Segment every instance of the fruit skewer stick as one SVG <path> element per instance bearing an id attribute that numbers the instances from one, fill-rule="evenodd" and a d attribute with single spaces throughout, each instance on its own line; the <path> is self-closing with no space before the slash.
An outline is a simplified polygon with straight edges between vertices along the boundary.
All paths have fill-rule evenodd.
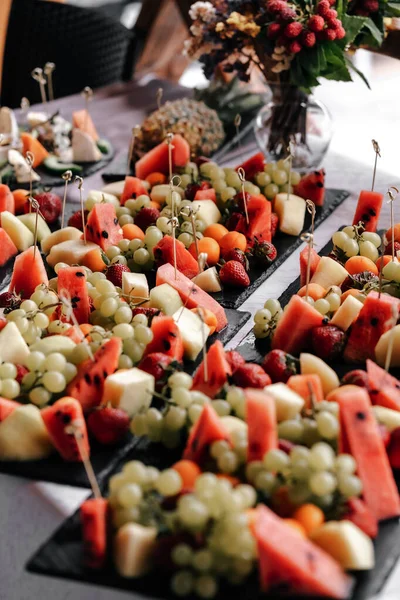
<path id="1" fill-rule="evenodd" d="M 293 156 L 291 142 L 289 142 L 288 149 L 288 155 L 285 160 L 289 162 L 288 182 L 287 199 L 289 201 L 291 183 L 292 165 L 293 160 Z"/>
<path id="2" fill-rule="evenodd" d="M 311 221 L 310 232 L 313 236 L 314 234 L 315 222 L 316 208 L 314 202 L 313 203 L 310 199 L 306 199 L 306 208 L 308 212 L 311 216 Z"/>
<path id="3" fill-rule="evenodd" d="M 44 220 L 44 218 L 41 212 L 40 213 L 40 208 L 39 204 L 37 200 L 30 196 L 28 199 L 30 206 L 30 213 L 31 211 L 32 206 L 36 214 L 35 220 L 34 235 L 34 257 L 35 257 L 37 246 L 37 236 L 38 224 L 38 220 L 39 214 Z"/>
<path id="4" fill-rule="evenodd" d="M 47 62 L 44 67 L 43 71 L 44 73 L 47 77 L 47 83 L 48 87 L 49 99 L 50 101 L 54 100 L 54 91 L 53 84 L 52 75 L 56 67 L 55 63 L 51 62 Z"/>
<path id="5" fill-rule="evenodd" d="M 240 167 L 237 172 L 241 183 L 242 194 L 244 207 L 246 220 L 247 226 L 249 223 L 249 219 L 247 206 L 246 193 L 244 186 L 246 180 L 245 179 L 245 173 L 244 168 Z"/>
<path id="6" fill-rule="evenodd" d="M 314 243 L 314 237 L 312 233 L 303 233 L 300 238 L 302 241 L 307 243 L 309 248 L 307 261 L 306 280 L 306 286 L 305 299 L 307 303 L 308 301 L 308 293 L 310 280 L 311 260 L 311 250 L 313 249 Z"/>
<path id="7" fill-rule="evenodd" d="M 94 93 L 91 87 L 87 86 L 82 90 L 81 94 L 84 99 L 85 103 L 85 116 L 84 129 L 86 132 L 87 128 L 87 124 L 89 116 L 89 104 L 93 99 Z"/>
<path id="8" fill-rule="evenodd" d="M 173 188 L 174 186 L 174 181 L 175 177 L 170 177 L 170 185 L 171 207 L 171 220 L 170 220 L 172 228 L 173 246 L 173 251 L 174 273 L 174 278 L 177 279 L 177 264 L 176 241 L 176 228 L 179 224 L 178 218 L 175 215 L 175 192 Z M 180 176 L 176 176 L 177 182 L 177 186 L 179 186 L 181 182 Z M 169 146 L 170 149 L 170 143 Z"/>
<path id="9" fill-rule="evenodd" d="M 39 83 L 40 90 L 42 102 L 44 104 L 46 104 L 47 100 L 46 95 L 45 86 L 47 82 L 46 79 L 43 74 L 43 70 L 40 68 L 35 68 L 31 73 L 32 78 Z"/>
<path id="10" fill-rule="evenodd" d="M 388 343 L 385 362 L 385 371 L 389 372 L 395 337 L 395 330 L 397 322 L 399 315 L 399 311 L 397 306 L 393 305 L 392 308 L 392 313 L 393 323 L 389 338 Z"/>
<path id="11" fill-rule="evenodd" d="M 86 246 L 87 242 L 86 236 L 85 217 L 84 211 L 83 194 L 83 178 L 79 176 L 75 176 L 75 183 L 77 183 L 80 195 L 81 217 L 82 215 L 82 224 L 84 239 L 84 243 Z"/>
<path id="12" fill-rule="evenodd" d="M 63 202 L 62 209 L 61 228 L 64 228 L 64 224 L 65 210 L 67 194 L 68 183 L 71 181 L 72 177 L 72 171 L 68 170 L 62 174 L 62 178 L 65 182 L 64 189 Z"/>
<path id="13" fill-rule="evenodd" d="M 237 145 L 239 153 L 240 158 L 240 162 L 244 163 L 243 152 L 243 148 L 241 143 L 240 128 L 242 121 L 241 115 L 237 113 L 234 120 L 234 124 L 236 132 Z"/>
<path id="14" fill-rule="evenodd" d="M 173 134 L 169 132 L 166 136 L 166 142 L 168 146 L 168 158 L 169 176 L 169 180 L 171 183 L 172 179 L 172 151 L 174 147 L 172 144 Z"/>
<path id="15" fill-rule="evenodd" d="M 379 144 L 376 140 L 372 139 L 372 143 L 375 154 L 375 156 L 373 174 L 371 189 L 371 191 L 374 191 L 376 173 L 377 167 L 377 163 L 378 157 L 380 158 L 381 157 Z"/>
<path id="16" fill-rule="evenodd" d="M 83 465 L 95 498 L 95 499 L 99 499 L 102 497 L 100 489 L 90 460 L 86 452 L 85 446 L 82 442 L 82 434 L 80 431 L 77 423 L 73 422 L 65 427 L 65 432 L 70 435 L 74 435 L 78 448 Z"/>
<path id="17" fill-rule="evenodd" d="M 388 203 L 390 204 L 390 222 L 392 237 L 392 261 L 396 260 L 395 259 L 395 246 L 394 223 L 394 208 L 393 204 L 396 197 L 399 192 L 398 187 L 392 186 L 388 189 L 387 194 L 389 197 Z"/>
<path id="18" fill-rule="evenodd" d="M 25 157 L 25 159 L 30 169 L 29 193 L 29 199 L 32 198 L 33 178 L 33 170 L 34 156 L 32 152 L 28 151 L 27 150 Z M 29 208 L 29 213 L 31 213 L 31 209 L 32 207 L 31 202 Z"/>
<path id="19" fill-rule="evenodd" d="M 162 86 L 157 90 L 156 95 L 156 99 L 158 111 L 160 111 L 162 106 L 163 90 Z M 163 138 L 166 135 L 164 123 L 164 118 L 162 115 L 161 124 L 161 132 Z"/>
<path id="20" fill-rule="evenodd" d="M 136 139 L 138 136 L 140 131 L 140 127 L 141 126 L 137 125 L 132 129 L 132 134 L 130 144 L 128 156 L 127 168 L 126 172 L 126 176 L 130 176 L 129 175 L 131 171 L 131 165 L 133 157 L 134 148 L 135 148 Z"/>
<path id="21" fill-rule="evenodd" d="M 72 322 L 76 332 L 80 338 L 82 342 L 87 345 L 88 354 L 93 363 L 95 361 L 94 356 L 91 349 L 90 344 L 87 338 L 81 329 L 78 322 L 73 309 L 71 299 L 64 294 L 60 294 L 59 298 L 63 306 L 63 311 L 67 319 Z"/>
<path id="22" fill-rule="evenodd" d="M 198 314 L 202 324 L 202 336 L 203 346 L 202 350 L 203 356 L 203 363 L 204 367 L 203 372 L 204 376 L 204 380 L 207 384 L 208 380 L 208 366 L 207 357 L 206 342 L 205 327 L 204 312 L 203 308 L 199 306 L 198 309 Z"/>

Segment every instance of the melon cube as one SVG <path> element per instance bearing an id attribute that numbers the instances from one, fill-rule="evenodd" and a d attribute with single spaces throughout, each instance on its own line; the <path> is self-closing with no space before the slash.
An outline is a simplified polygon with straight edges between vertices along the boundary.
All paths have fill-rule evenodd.
<path id="1" fill-rule="evenodd" d="M 208 293 L 213 293 L 220 292 L 222 289 L 220 280 L 217 271 L 215 267 L 211 267 L 203 271 L 193 278 L 193 282 L 198 286 L 204 291 Z"/>
<path id="2" fill-rule="evenodd" d="M 76 344 L 71 338 L 63 335 L 52 335 L 47 337 L 43 338 L 31 346 L 30 349 L 32 351 L 37 351 L 41 352 L 47 356 L 47 355 L 51 353 L 58 352 L 62 353 L 68 360 L 71 356 Z"/>
<path id="3" fill-rule="evenodd" d="M 390 341 L 392 337 L 391 343 L 393 344 L 392 348 L 392 352 L 390 362 L 390 367 L 400 367 L 400 325 L 396 325 L 395 327 L 387 331 L 379 338 L 378 342 L 375 347 L 375 354 L 376 362 L 381 366 L 385 366 L 386 361 L 386 357 L 388 350 Z"/>
<path id="4" fill-rule="evenodd" d="M 306 208 L 306 204 L 304 199 L 293 194 L 281 193 L 276 195 L 274 202 L 274 209 L 279 218 L 279 230 L 289 235 L 298 236 L 303 231 Z"/>
<path id="5" fill-rule="evenodd" d="M 115 196 L 119 199 L 122 195 L 124 190 L 125 184 L 125 179 L 123 180 L 110 183 L 103 187 L 101 191 L 107 194 L 110 194 Z"/>
<path id="6" fill-rule="evenodd" d="M 348 272 L 341 264 L 329 257 L 322 257 L 318 264 L 315 272 L 311 280 L 311 283 L 316 283 L 327 289 L 331 286 L 340 286 L 348 276 Z"/>
<path id="7" fill-rule="evenodd" d="M 372 409 L 377 420 L 381 424 L 385 425 L 389 432 L 391 432 L 396 429 L 400 427 L 400 413 L 399 411 L 382 406 L 378 405 L 374 405 Z"/>
<path id="8" fill-rule="evenodd" d="M 340 383 L 339 379 L 335 371 L 326 363 L 320 358 L 312 354 L 306 353 L 302 353 L 300 356 L 300 368 L 301 374 L 316 374 L 320 377 L 325 397 L 333 390 L 339 387 Z"/>
<path id="9" fill-rule="evenodd" d="M 146 574 L 151 568 L 156 542 L 157 534 L 157 529 L 153 527 L 146 527 L 136 523 L 126 523 L 117 531 L 114 541 L 114 551 L 113 553 L 115 565 L 118 572 L 121 576 L 127 578 L 140 577 Z"/>
<path id="10" fill-rule="evenodd" d="M 53 267 L 59 262 L 63 262 L 69 265 L 79 265 L 89 251 L 100 248 L 99 246 L 92 242 L 88 242 L 85 244 L 83 239 L 70 239 L 52 246 L 50 252 L 47 257 L 48 264 Z"/>
<path id="11" fill-rule="evenodd" d="M 52 452 L 53 448 L 39 409 L 30 403 L 16 408 L 0 425 L 0 460 L 16 460 L 20 461 L 39 460 L 45 458 Z"/>
<path id="12" fill-rule="evenodd" d="M 315 531 L 311 535 L 312 541 L 328 553 L 346 570 L 367 570 L 372 569 L 375 565 L 374 548 L 372 540 L 358 527 L 353 522 L 346 520 L 340 521 L 331 521 L 322 525 Z"/>
<path id="13" fill-rule="evenodd" d="M 115 407 L 122 409 L 131 417 L 150 406 L 155 386 L 155 381 L 154 376 L 135 367 L 130 369 L 118 371 L 110 375 L 105 380 L 103 397 L 101 402 L 105 404 L 109 402 Z"/>
<path id="14" fill-rule="evenodd" d="M 37 220 L 37 240 L 40 242 L 50 235 L 51 235 L 51 231 L 46 222 L 39 214 Z M 34 235 L 36 224 L 36 214 L 34 212 L 21 215 L 17 217 Z"/>
<path id="15" fill-rule="evenodd" d="M 1 225 L 7 233 L 19 251 L 24 251 L 34 244 L 34 236 L 30 229 L 14 215 L 8 211 L 3 211 L 0 216 L 1 220 Z"/>
<path id="16" fill-rule="evenodd" d="M 218 208 L 215 203 L 211 200 L 192 201 L 192 207 L 196 212 L 196 218 L 204 222 L 206 227 L 219 222 L 221 218 L 221 214 Z"/>
<path id="17" fill-rule="evenodd" d="M 185 307 L 180 309 L 172 315 L 172 316 L 178 327 L 182 337 L 184 352 L 184 356 L 189 360 L 195 361 L 205 344 L 210 332 L 209 328 L 200 318 L 196 313 Z"/>
<path id="18" fill-rule="evenodd" d="M 87 196 L 87 200 L 89 200 L 94 203 L 99 203 L 104 202 L 112 204 L 116 208 L 120 208 L 120 203 L 117 196 L 113 194 L 98 190 L 90 190 Z"/>
<path id="19" fill-rule="evenodd" d="M 147 279 L 145 275 L 140 273 L 133 273 L 123 272 L 122 275 L 122 292 L 128 296 L 135 297 L 134 300 L 140 301 L 140 299 L 148 299 L 149 295 L 149 289 Z"/>
<path id="20" fill-rule="evenodd" d="M 292 390 L 284 383 L 275 383 L 264 388 L 266 392 L 274 398 L 276 411 L 276 416 L 278 422 L 290 419 L 296 418 L 304 406 L 304 399 L 298 394 Z"/>
<path id="21" fill-rule="evenodd" d="M 330 324 L 334 325 L 343 330 L 343 331 L 347 331 L 351 325 L 357 317 L 363 306 L 363 303 L 353 296 L 349 295 L 344 301 L 336 312 L 331 320 Z"/>
<path id="22" fill-rule="evenodd" d="M 234 437 L 237 432 L 243 432 L 247 437 L 248 426 L 246 422 L 239 418 L 231 415 L 227 415 L 222 417 L 221 415 L 220 420 L 227 432 L 230 438 Z"/>
<path id="23" fill-rule="evenodd" d="M 0 362 L 11 362 L 15 364 L 20 364 L 24 365 L 26 360 L 30 353 L 30 351 L 18 328 L 14 322 L 10 322 L 0 331 Z"/>
<path id="24" fill-rule="evenodd" d="M 43 253 L 48 254 L 53 246 L 65 241 L 72 240 L 77 240 L 81 239 L 82 235 L 82 231 L 77 228 L 73 227 L 65 227 L 62 229 L 56 230 L 47 237 L 41 241 L 41 248 Z"/>
<path id="25" fill-rule="evenodd" d="M 166 315 L 171 316 L 183 306 L 183 303 L 178 292 L 173 287 L 166 283 L 155 287 L 150 292 L 150 307 L 159 309 Z"/>
<path id="26" fill-rule="evenodd" d="M 153 187 L 150 193 L 151 200 L 161 205 L 165 204 L 167 197 L 170 193 L 171 189 L 179 194 L 182 199 L 184 198 L 184 191 L 181 187 L 177 186 L 172 186 L 172 187 L 168 184 L 160 184 Z"/>

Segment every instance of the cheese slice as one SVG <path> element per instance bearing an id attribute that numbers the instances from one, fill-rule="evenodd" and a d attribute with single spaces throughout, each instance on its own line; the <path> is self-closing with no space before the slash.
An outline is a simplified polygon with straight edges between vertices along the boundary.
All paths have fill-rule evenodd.
<path id="1" fill-rule="evenodd" d="M 26 358 L 30 355 L 30 351 L 18 328 L 14 322 L 10 321 L 2 330 L 0 333 L 0 362 L 11 362 L 15 364 L 20 364 L 24 365 Z"/>
<path id="2" fill-rule="evenodd" d="M 84 240 L 80 239 L 77 240 L 73 239 L 64 241 L 51 247 L 50 253 L 48 254 L 47 259 L 48 264 L 53 267 L 59 262 L 63 262 L 69 265 L 81 264 L 83 259 L 89 251 L 100 248 L 97 244 L 90 242 L 84 243 Z"/>
<path id="3" fill-rule="evenodd" d="M 290 419 L 296 418 L 304 406 L 304 399 L 298 394 L 292 390 L 284 383 L 276 383 L 266 387 L 267 393 L 274 398 L 276 411 L 277 420 L 278 422 Z"/>
<path id="4" fill-rule="evenodd" d="M 106 404 L 110 402 L 112 406 L 117 407 L 123 410 L 131 417 L 150 406 L 155 386 L 155 381 L 154 376 L 135 367 L 118 371 L 108 376 L 105 381 L 103 397 L 102 402 Z"/>
<path id="5" fill-rule="evenodd" d="M 31 404 L 26 405 L 22 405 L 14 410 L 4 421 L 0 423 L 0 460 L 20 460 L 22 461 L 37 460 L 45 458 L 53 451 L 53 447 L 39 409 Z"/>
<path id="6" fill-rule="evenodd" d="M 92 137 L 82 130 L 74 128 L 72 132 L 72 145 L 73 161 L 78 163 L 91 162 L 98 162 L 103 157 Z"/>
<path id="7" fill-rule="evenodd" d="M 159 309 L 166 315 L 171 316 L 183 306 L 183 303 L 178 292 L 173 287 L 166 283 L 165 283 L 155 287 L 150 290 L 150 307 Z"/>
<path id="8" fill-rule="evenodd" d="M 194 361 L 201 351 L 209 335 L 210 331 L 209 327 L 204 323 L 196 313 L 184 307 L 177 310 L 172 316 L 178 327 L 181 334 L 184 348 L 184 354 L 187 359 Z"/>
<path id="9" fill-rule="evenodd" d="M 65 227 L 62 229 L 56 230 L 47 237 L 41 241 L 41 247 L 42 251 L 47 255 L 53 246 L 62 242 L 70 240 L 77 240 L 81 239 L 82 235 L 82 231 L 77 228 L 73 227 Z"/>
<path id="10" fill-rule="evenodd" d="M 140 302 L 140 299 L 149 299 L 149 288 L 146 276 L 140 273 L 134 273 L 122 272 L 122 289 L 123 293 L 131 297 L 134 302 Z"/>
<path id="11" fill-rule="evenodd" d="M 137 523 L 127 523 L 118 530 L 114 540 L 114 558 L 116 569 L 121 576 L 128 578 L 139 577 L 144 575 L 150 570 L 156 542 L 157 534 L 156 528 L 152 527 L 145 527 Z"/>
<path id="12" fill-rule="evenodd" d="M 40 176 L 32 169 L 30 167 L 21 153 L 16 150 L 12 149 L 8 151 L 8 161 L 14 168 L 15 173 L 16 177 L 18 183 L 29 183 L 31 179 L 35 182 L 36 181 L 40 181 Z"/>

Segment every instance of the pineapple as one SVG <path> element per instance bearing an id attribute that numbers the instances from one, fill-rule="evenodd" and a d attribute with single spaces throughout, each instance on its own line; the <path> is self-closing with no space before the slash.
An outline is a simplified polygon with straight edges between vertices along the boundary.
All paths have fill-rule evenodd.
<path id="1" fill-rule="evenodd" d="M 162 142 L 165 137 L 166 132 L 182 135 L 189 143 L 193 157 L 200 156 L 210 156 L 220 147 L 225 137 L 223 126 L 216 112 L 201 102 L 187 98 L 183 98 L 172 102 L 167 102 L 158 110 L 149 115 L 142 125 L 137 140 L 136 149 L 137 155 L 142 155 L 158 144 Z"/>

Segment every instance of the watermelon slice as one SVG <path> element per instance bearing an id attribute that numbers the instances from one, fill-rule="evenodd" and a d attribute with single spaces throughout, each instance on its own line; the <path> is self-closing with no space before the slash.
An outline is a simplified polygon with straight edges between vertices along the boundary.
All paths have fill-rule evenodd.
<path id="1" fill-rule="evenodd" d="M 178 327 L 174 320 L 171 316 L 156 316 L 152 319 L 151 330 L 153 334 L 153 339 L 146 347 L 144 355 L 160 352 L 178 361 L 182 361 L 183 357 L 184 349 L 182 337 Z"/>
<path id="2" fill-rule="evenodd" d="M 60 297 L 65 296 L 70 299 L 75 317 L 79 324 L 88 323 L 89 321 L 90 309 L 90 303 L 86 281 L 86 271 L 81 267 L 67 267 L 59 270 L 58 273 L 58 293 Z"/>
<path id="3" fill-rule="evenodd" d="M 21 295 L 22 298 L 29 298 L 34 292 L 36 287 L 42 283 L 48 286 L 48 280 L 47 273 L 41 255 L 40 251 L 37 247 L 35 252 L 35 247 L 31 246 L 26 250 L 16 257 L 12 274 L 9 290 Z"/>
<path id="4" fill-rule="evenodd" d="M 298 354 L 310 345 L 310 338 L 312 329 L 323 324 L 323 316 L 314 308 L 304 300 L 297 295 L 293 295 L 288 303 L 282 316 L 277 325 L 272 341 L 272 349 L 280 349 L 291 354 Z"/>
<path id="5" fill-rule="evenodd" d="M 109 203 L 97 203 L 93 208 L 89 214 L 86 225 L 86 239 L 97 244 L 105 251 L 110 245 L 118 245 L 119 241 L 123 238 L 123 233 L 121 228 L 119 225 L 114 206 Z"/>
<path id="6" fill-rule="evenodd" d="M 364 224 L 365 231 L 375 232 L 377 228 L 379 218 L 384 196 L 377 192 L 362 190 L 359 197 L 353 221 L 353 225 L 357 225 L 361 220 Z"/>
<path id="7" fill-rule="evenodd" d="M 177 271 L 177 276 L 175 280 L 174 268 L 171 264 L 167 263 L 158 268 L 156 276 L 156 286 L 167 283 L 177 290 L 185 306 L 190 309 L 201 307 L 209 310 L 214 313 L 217 319 L 217 324 L 216 331 L 219 332 L 227 325 L 227 319 L 225 311 L 221 305 L 208 294 L 181 273 Z"/>
<path id="8" fill-rule="evenodd" d="M 175 241 L 176 249 L 176 260 L 177 270 L 185 276 L 190 279 L 196 276 L 199 272 L 198 262 L 186 248 L 183 243 L 178 240 Z M 166 234 L 153 249 L 154 258 L 157 266 L 163 265 L 167 263 L 174 265 L 174 242 L 172 237 Z"/>
<path id="9" fill-rule="evenodd" d="M 42 409 L 41 414 L 46 427 L 52 442 L 64 460 L 74 462 L 82 462 L 82 457 L 76 439 L 79 435 L 84 454 L 88 457 L 90 453 L 90 449 L 87 431 L 81 405 L 74 397 L 64 397 L 55 402 L 53 405 Z M 72 422 L 76 429 L 76 435 L 70 428 Z"/>
<path id="10" fill-rule="evenodd" d="M 226 358 L 222 343 L 218 339 L 209 349 L 207 353 L 207 358 L 208 378 L 206 383 L 204 376 L 204 362 L 201 363 L 194 375 L 192 389 L 202 392 L 211 398 L 215 398 L 216 396 L 227 382 L 229 377 L 232 373 L 231 368 Z"/>
<path id="11" fill-rule="evenodd" d="M 183 459 L 191 460 L 199 464 L 203 461 L 207 454 L 210 446 L 214 441 L 224 440 L 230 442 L 229 435 L 214 409 L 209 404 L 205 404 L 199 418 L 191 430 L 183 455 Z"/>
<path id="12" fill-rule="evenodd" d="M 246 179 L 249 181 L 253 179 L 257 173 L 264 171 L 265 163 L 265 157 L 263 153 L 259 152 L 248 159 L 241 164 L 236 167 L 235 170 L 238 171 L 240 167 L 244 170 Z"/>
<path id="13" fill-rule="evenodd" d="M 304 398 L 305 402 L 305 408 L 311 408 L 311 398 L 310 387 L 316 402 L 324 401 L 324 394 L 320 376 L 316 374 L 303 374 L 301 375 L 294 375 L 289 378 L 287 382 L 288 387 Z"/>
<path id="14" fill-rule="evenodd" d="M 307 245 L 300 253 L 300 288 L 307 284 L 307 272 L 308 258 L 309 252 L 311 252 L 310 267 L 310 281 L 313 276 L 317 268 L 321 258 L 315 250 L 314 247 L 310 249 Z"/>
<path id="15" fill-rule="evenodd" d="M 104 388 L 104 382 L 108 375 L 112 374 L 118 368 L 118 363 L 122 348 L 122 342 L 120 338 L 116 337 L 112 337 L 95 352 L 93 361 L 89 358 L 78 366 L 78 372 L 74 379 L 70 382 L 67 388 L 68 395 L 78 400 L 82 406 L 85 412 L 101 404 Z"/>
<path id="16" fill-rule="evenodd" d="M 265 242 L 271 242 L 272 237 L 271 228 L 271 203 L 261 194 L 257 195 L 247 195 L 247 208 L 249 223 L 247 224 L 242 197 L 239 201 L 239 206 L 242 214 L 235 227 L 235 230 L 245 235 L 247 240 L 248 247 L 252 247 L 256 242 L 260 243 Z"/>
<path id="17" fill-rule="evenodd" d="M 278 448 L 277 422 L 274 398 L 264 391 L 248 388 L 244 390 L 246 402 L 246 419 L 248 426 L 248 439 L 247 462 L 258 461 L 262 461 L 266 453 L 270 450 Z"/>
<path id="18" fill-rule="evenodd" d="M 309 540 L 304 538 L 293 528 L 288 525 L 266 506 L 260 505 L 256 509 L 255 518 L 252 525 L 253 533 L 257 541 L 261 587 L 265 592 L 277 581 L 287 584 L 293 593 L 306 595 L 339 599 L 345 599 L 349 597 L 352 581 L 344 572 L 340 566 L 332 557 Z"/>
<path id="19" fill-rule="evenodd" d="M 135 199 L 141 195 L 149 196 L 148 192 L 139 178 L 131 176 L 126 176 L 125 181 L 123 192 L 120 201 L 121 207 L 125 204 L 128 199 Z"/>
<path id="20" fill-rule="evenodd" d="M 81 505 L 80 514 L 82 527 L 84 562 L 85 566 L 91 569 L 101 569 L 105 564 L 107 556 L 107 531 L 108 501 L 103 498 L 92 498 L 87 500 Z"/>
<path id="21" fill-rule="evenodd" d="M 399 496 L 382 438 L 375 418 L 367 391 L 361 388 L 339 390 L 335 398 L 339 405 L 340 413 L 340 428 L 339 451 L 349 450 L 357 462 L 357 471 L 363 485 L 363 496 L 367 506 L 379 521 L 400 516 L 400 503 Z"/>
<path id="22" fill-rule="evenodd" d="M 351 521 L 367 535 L 372 538 L 376 538 L 378 531 L 378 522 L 376 518 L 362 499 L 354 497 L 348 500 L 347 503 L 348 512 L 342 517 L 345 519 Z"/>
<path id="23" fill-rule="evenodd" d="M 4 184 L 0 184 L 0 212 L 7 211 L 15 215 L 15 202 L 14 197 L 9 187 Z"/>
<path id="24" fill-rule="evenodd" d="M 392 316 L 393 305 L 400 307 L 400 303 L 398 299 L 386 294 L 380 294 L 375 291 L 371 291 L 368 295 L 360 312 L 357 318 L 352 325 L 350 335 L 344 353 L 345 360 L 349 362 L 361 363 L 369 358 L 374 360 L 375 354 L 375 347 L 379 340 L 382 334 L 389 330 L 393 325 L 393 314 Z"/>
<path id="25" fill-rule="evenodd" d="M 72 127 L 83 131 L 89 135 L 96 142 L 100 139 L 89 112 L 85 109 L 77 111 L 72 112 Z"/>
<path id="26" fill-rule="evenodd" d="M 369 393 L 372 404 L 383 406 L 395 410 L 400 411 L 400 381 L 388 373 L 373 361 L 368 359 L 367 359 L 366 364 L 369 383 Z"/>
<path id="27" fill-rule="evenodd" d="M 215 188 L 209 188 L 204 190 L 202 189 L 197 190 L 194 200 L 211 200 L 216 203 L 217 203 L 216 193 L 214 189 Z"/>
<path id="28" fill-rule="evenodd" d="M 14 243 L 4 229 L 0 228 L 0 266 L 5 265 L 9 259 L 18 254 L 18 250 Z"/>
<path id="29" fill-rule="evenodd" d="M 1 397 L 0 398 L 0 423 L 6 419 L 15 409 L 20 407 L 21 405 L 19 402 Z"/>
<path id="30" fill-rule="evenodd" d="M 168 144 L 164 141 L 148 152 L 139 160 L 135 163 L 135 173 L 138 178 L 144 180 L 150 173 L 157 172 L 169 175 L 169 157 Z M 184 167 L 190 160 L 190 147 L 186 140 L 179 134 L 175 134 L 172 139 L 172 172 L 177 167 Z"/>
<path id="31" fill-rule="evenodd" d="M 325 172 L 323 168 L 321 170 L 310 173 L 302 177 L 299 183 L 294 188 L 294 193 L 302 198 L 311 200 L 316 206 L 323 206 L 325 197 Z"/>

